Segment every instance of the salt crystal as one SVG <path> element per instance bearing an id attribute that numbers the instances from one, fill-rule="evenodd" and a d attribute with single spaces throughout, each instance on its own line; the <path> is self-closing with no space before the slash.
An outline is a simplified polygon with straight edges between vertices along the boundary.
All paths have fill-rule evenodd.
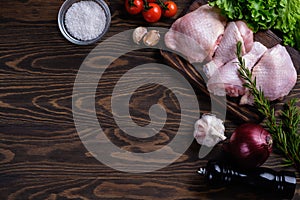
<path id="1" fill-rule="evenodd" d="M 106 17 L 105 13 L 103 9 L 100 5 L 93 1 L 79 1 L 81 2 L 74 3 L 67 11 L 65 17 L 65 24 L 68 31 L 72 36 L 80 40 L 84 40 L 85 41 L 94 39 L 100 35 L 103 31 L 105 27 L 106 23 Z"/>

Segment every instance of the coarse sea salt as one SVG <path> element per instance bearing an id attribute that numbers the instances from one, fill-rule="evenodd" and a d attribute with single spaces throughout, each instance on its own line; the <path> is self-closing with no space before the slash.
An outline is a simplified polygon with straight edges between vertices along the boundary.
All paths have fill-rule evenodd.
<path id="1" fill-rule="evenodd" d="M 69 33 L 74 37 L 80 40 L 81 40 L 85 41 L 94 39 L 98 37 L 103 31 L 105 27 L 106 23 L 106 17 L 105 13 L 103 9 L 100 5 L 93 1 L 80 1 L 78 2 L 73 4 L 67 11 L 65 17 L 65 25 Z"/>

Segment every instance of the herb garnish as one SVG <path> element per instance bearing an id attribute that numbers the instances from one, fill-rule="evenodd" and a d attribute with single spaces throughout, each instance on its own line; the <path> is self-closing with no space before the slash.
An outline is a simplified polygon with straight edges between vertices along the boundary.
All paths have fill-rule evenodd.
<path id="1" fill-rule="evenodd" d="M 255 32 L 259 30 L 263 30 L 274 29 L 280 32 L 283 38 L 283 44 L 293 46 L 300 50 L 300 11 L 299 7 L 300 3 L 300 0 L 258 0 L 209 0 L 209 5 L 218 7 L 225 16 L 230 20 L 236 21 L 237 20 L 244 20 L 251 29 Z"/>
<path id="2" fill-rule="evenodd" d="M 262 90 L 258 88 L 256 82 L 256 78 L 253 78 L 252 72 L 245 66 L 245 62 L 241 55 L 241 42 L 237 42 L 237 55 L 240 67 L 238 71 L 241 77 L 245 80 L 244 87 L 249 89 L 254 98 L 254 105 L 262 115 L 266 117 L 266 121 L 265 124 L 268 129 L 272 135 L 275 146 L 285 157 L 286 163 L 288 165 L 294 165 L 300 172 L 300 133 L 299 135 L 298 130 L 300 119 L 300 109 L 296 106 L 297 100 L 296 98 L 291 99 L 284 107 L 280 114 L 281 120 L 277 120 L 275 114 L 275 109 L 271 107 L 270 100 L 266 99 Z"/>

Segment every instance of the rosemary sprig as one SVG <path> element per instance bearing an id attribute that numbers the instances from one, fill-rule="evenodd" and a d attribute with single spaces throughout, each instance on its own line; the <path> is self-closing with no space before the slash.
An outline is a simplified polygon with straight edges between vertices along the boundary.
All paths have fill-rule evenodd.
<path id="1" fill-rule="evenodd" d="M 260 113 L 266 117 L 266 122 L 265 124 L 272 136 L 276 147 L 285 157 L 287 165 L 294 165 L 300 172 L 300 135 L 298 132 L 298 128 L 300 120 L 300 110 L 296 105 L 297 99 L 292 99 L 285 107 L 280 113 L 281 121 L 277 120 L 275 116 L 275 109 L 271 108 L 270 101 L 266 99 L 262 90 L 258 88 L 256 82 L 256 78 L 253 78 L 252 72 L 246 67 L 245 62 L 241 55 L 241 42 L 237 42 L 237 55 L 239 63 L 239 67 L 238 71 L 241 78 L 245 80 L 244 87 L 248 88 L 254 98 L 254 104 Z"/>

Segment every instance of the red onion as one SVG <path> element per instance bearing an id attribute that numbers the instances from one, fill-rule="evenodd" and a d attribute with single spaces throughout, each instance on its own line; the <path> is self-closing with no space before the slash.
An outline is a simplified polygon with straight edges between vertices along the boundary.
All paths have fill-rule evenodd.
<path id="1" fill-rule="evenodd" d="M 224 150 L 228 152 L 233 160 L 238 166 L 246 168 L 250 168 L 257 167 L 261 165 L 266 161 L 270 154 L 272 150 L 272 138 L 270 134 L 262 126 L 255 124 L 248 123 L 240 126 L 236 129 L 230 138 L 228 143 L 223 143 Z"/>

